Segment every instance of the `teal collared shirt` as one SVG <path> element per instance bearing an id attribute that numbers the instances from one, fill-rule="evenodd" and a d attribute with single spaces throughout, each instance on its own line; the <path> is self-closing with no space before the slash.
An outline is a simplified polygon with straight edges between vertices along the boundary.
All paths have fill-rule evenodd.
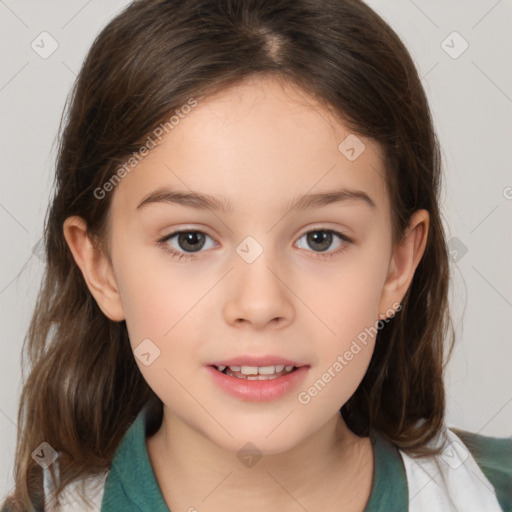
<path id="1" fill-rule="evenodd" d="M 129 428 L 116 451 L 110 471 L 105 482 L 101 508 L 101 512 L 169 512 L 160 490 L 150 462 L 146 446 L 148 418 L 148 410 L 144 407 Z M 374 453 L 374 468 L 373 483 L 370 497 L 364 512 L 407 512 L 409 499 L 406 472 L 398 449 L 374 430 L 370 430 L 370 435 Z M 512 438 L 501 439 L 482 436 L 461 430 L 451 429 L 462 439 L 495 489 L 498 500 L 503 511 L 512 512 Z"/>

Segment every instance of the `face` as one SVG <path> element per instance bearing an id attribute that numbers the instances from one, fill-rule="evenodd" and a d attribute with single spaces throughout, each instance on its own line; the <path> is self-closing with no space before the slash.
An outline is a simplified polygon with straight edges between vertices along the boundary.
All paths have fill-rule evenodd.
<path id="1" fill-rule="evenodd" d="M 144 378 L 164 403 L 167 420 L 191 429 L 224 448 L 235 451 L 250 439 L 263 453 L 277 453 L 295 446 L 335 417 L 360 384 L 372 356 L 376 322 L 393 308 L 394 298 L 384 292 L 392 255 L 390 206 L 386 190 L 381 150 L 373 141 L 354 134 L 303 91 L 275 80 L 259 77 L 203 100 L 115 187 L 108 221 L 113 272 L 132 347 L 140 357 L 135 358 Z M 222 375 L 210 365 L 241 358 L 250 366 L 261 357 L 263 367 L 284 359 L 298 367 L 296 376 L 257 381 Z M 205 206 L 198 200 L 150 198 L 154 191 L 198 193 L 215 199 L 218 204 Z M 310 200 L 290 208 L 300 196 L 343 192 L 334 200 Z M 236 385 L 224 387 L 225 379 L 237 380 Z"/>

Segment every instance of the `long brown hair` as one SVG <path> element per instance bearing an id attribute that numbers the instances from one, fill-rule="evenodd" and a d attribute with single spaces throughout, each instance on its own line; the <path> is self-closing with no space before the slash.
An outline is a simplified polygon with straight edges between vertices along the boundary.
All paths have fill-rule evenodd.
<path id="1" fill-rule="evenodd" d="M 89 235 L 108 252 L 104 228 L 112 193 L 98 200 L 94 193 L 135 153 L 160 124 L 194 97 L 197 101 L 255 74 L 271 75 L 294 83 L 339 115 L 339 119 L 355 133 L 375 139 L 384 150 L 393 221 L 393 242 L 400 241 L 413 211 L 424 208 L 431 214 L 427 245 L 399 313 L 378 333 L 374 355 L 366 374 L 355 393 L 340 410 L 349 427 L 359 435 L 366 435 L 374 427 L 396 446 L 416 457 L 440 452 L 425 446 L 443 427 L 445 407 L 444 372 L 446 342 L 451 356 L 454 336 L 448 305 L 449 265 L 439 205 L 441 182 L 440 152 L 427 100 L 412 58 L 394 31 L 361 0 L 136 0 L 128 6 L 100 32 L 87 55 L 68 102 L 61 123 L 53 196 L 45 220 L 46 269 L 22 353 L 30 361 L 30 373 L 24 384 L 18 416 L 19 432 L 16 450 L 15 491 L 5 505 L 10 510 L 35 510 L 42 473 L 30 454 L 44 440 L 59 453 L 59 491 L 78 477 L 105 472 L 126 430 L 146 403 L 162 404 L 142 377 L 133 357 L 125 323 L 108 320 L 94 301 L 63 237 L 63 220 L 75 214 L 86 220 Z"/>

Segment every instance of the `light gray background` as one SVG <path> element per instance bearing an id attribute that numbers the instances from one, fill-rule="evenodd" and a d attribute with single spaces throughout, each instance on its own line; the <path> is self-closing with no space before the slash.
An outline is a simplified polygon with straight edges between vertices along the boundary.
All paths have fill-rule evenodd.
<path id="1" fill-rule="evenodd" d="M 442 148 L 445 172 L 443 210 L 451 248 L 459 248 L 453 255 L 453 286 L 451 296 L 457 334 L 457 343 L 446 377 L 448 400 L 447 425 L 491 436 L 512 436 L 512 345 L 511 341 L 512 295 L 511 273 L 512 237 L 511 215 L 512 203 L 512 75 L 510 51 L 512 47 L 512 1 L 492 0 L 370 0 L 369 4 L 399 33 L 415 59 L 429 99 Z M 20 349 L 33 307 L 44 265 L 34 247 L 40 240 L 53 177 L 56 150 L 55 139 L 64 103 L 84 57 L 96 35 L 128 2 L 121 0 L 0 0 L 1 68 L 0 72 L 1 152 L 0 230 L 1 234 L 0 307 L 2 333 L 0 364 L 0 497 L 11 490 L 17 414 L 21 379 Z M 58 42 L 57 50 L 44 60 L 30 47 L 44 30 Z M 446 38 L 456 30 L 469 44 L 468 49 L 457 58 L 452 58 L 443 47 L 453 54 L 461 49 L 463 42 L 458 36 Z"/>

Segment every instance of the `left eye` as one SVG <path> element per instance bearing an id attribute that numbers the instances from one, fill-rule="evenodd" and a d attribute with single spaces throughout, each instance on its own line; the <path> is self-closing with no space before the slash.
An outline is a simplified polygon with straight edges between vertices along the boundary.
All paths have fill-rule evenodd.
<path id="1" fill-rule="evenodd" d="M 335 236 L 342 241 L 338 247 L 342 246 L 343 251 L 345 247 L 345 242 L 349 242 L 349 239 L 343 234 L 333 230 L 316 229 L 303 234 L 299 241 L 306 236 L 307 243 L 310 247 L 315 245 L 319 245 L 321 247 L 317 247 L 320 251 L 318 252 L 325 252 L 331 245 Z M 335 250 L 337 251 L 330 252 L 329 255 L 337 254 L 341 250 Z"/>
<path id="2" fill-rule="evenodd" d="M 201 251 L 205 246 L 206 237 L 212 240 L 210 236 L 201 231 L 195 230 L 184 230 L 177 231 L 165 237 L 156 243 L 163 246 L 164 251 L 168 253 L 172 256 L 186 259 L 196 258 L 197 256 L 193 253 Z M 322 258 L 331 257 L 344 251 L 347 245 L 351 240 L 342 233 L 334 230 L 326 229 L 314 229 L 303 234 L 299 239 L 299 243 L 305 237 L 309 246 L 319 250 L 314 252 L 324 253 L 316 256 Z M 336 237 L 340 240 L 337 250 L 326 252 Z M 177 238 L 178 247 L 173 248 L 168 244 L 173 238 Z"/>

